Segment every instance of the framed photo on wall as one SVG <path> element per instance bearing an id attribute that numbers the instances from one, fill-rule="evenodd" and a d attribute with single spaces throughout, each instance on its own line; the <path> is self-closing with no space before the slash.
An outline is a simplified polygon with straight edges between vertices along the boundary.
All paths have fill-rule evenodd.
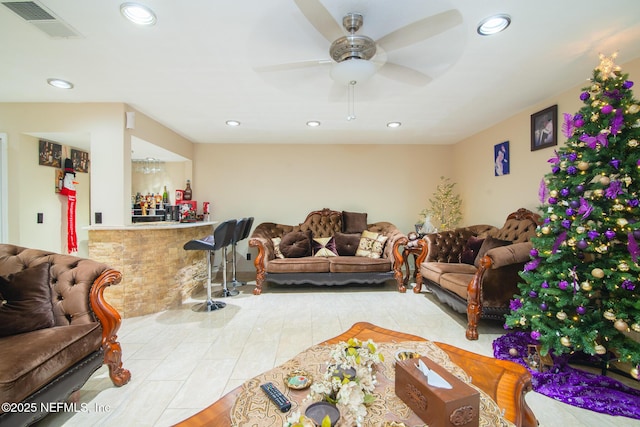
<path id="1" fill-rule="evenodd" d="M 510 173 L 509 157 L 509 141 L 506 141 L 499 144 L 494 145 L 494 170 L 495 176 L 499 176 L 506 175 Z"/>
<path id="2" fill-rule="evenodd" d="M 89 153 L 87 152 L 75 149 L 71 149 L 71 157 L 73 165 L 74 171 L 82 173 L 88 173 L 90 164 Z"/>
<path id="3" fill-rule="evenodd" d="M 557 145 L 557 130 L 558 126 L 557 117 L 557 105 L 554 105 L 531 115 L 531 151 L 535 151 L 541 149 Z"/>
<path id="4" fill-rule="evenodd" d="M 58 168 L 62 168 L 62 145 L 50 141 L 44 140 L 39 140 L 39 165 L 50 166 Z"/>

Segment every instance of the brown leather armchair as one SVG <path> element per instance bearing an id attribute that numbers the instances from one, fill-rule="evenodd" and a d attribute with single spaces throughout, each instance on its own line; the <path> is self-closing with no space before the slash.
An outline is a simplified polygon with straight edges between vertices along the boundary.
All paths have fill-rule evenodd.
<path id="1" fill-rule="evenodd" d="M 478 323 L 481 318 L 501 320 L 509 310 L 509 302 L 518 291 L 517 285 L 521 280 L 519 273 L 530 258 L 529 254 L 532 247 L 530 240 L 540 222 L 540 216 L 528 210 L 522 208 L 508 216 L 502 228 L 486 225 L 476 225 L 427 235 L 420 244 L 423 249 L 418 259 L 420 273 L 417 278 L 414 292 L 421 293 L 423 282 L 428 291 L 433 292 L 440 301 L 446 303 L 460 313 L 466 313 L 468 322 L 466 337 L 470 340 L 478 339 Z"/>

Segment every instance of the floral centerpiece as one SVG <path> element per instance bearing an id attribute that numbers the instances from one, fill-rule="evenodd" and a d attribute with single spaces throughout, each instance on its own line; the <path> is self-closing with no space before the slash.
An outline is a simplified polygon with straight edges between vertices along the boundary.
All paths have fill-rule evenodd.
<path id="1" fill-rule="evenodd" d="M 345 342 L 341 342 L 335 345 L 330 354 L 331 359 L 328 363 L 327 371 L 321 380 L 312 384 L 309 399 L 316 401 L 323 400 L 335 404 L 340 412 L 342 418 L 346 425 L 361 425 L 367 413 L 366 405 L 376 400 L 373 394 L 376 383 L 375 364 L 384 361 L 384 356 L 379 352 L 376 344 L 371 340 L 362 342 L 354 337 Z"/>

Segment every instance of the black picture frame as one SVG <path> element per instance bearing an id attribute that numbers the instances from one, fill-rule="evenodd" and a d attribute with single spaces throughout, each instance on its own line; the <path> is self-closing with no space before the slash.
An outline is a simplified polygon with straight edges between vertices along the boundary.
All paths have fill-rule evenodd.
<path id="1" fill-rule="evenodd" d="M 51 141 L 45 140 L 39 140 L 39 165 L 48 166 L 59 168 L 63 167 L 62 166 L 62 145 Z"/>
<path id="2" fill-rule="evenodd" d="M 84 173 L 89 173 L 90 159 L 88 152 L 76 149 L 71 149 L 71 158 L 73 166 L 75 172 Z"/>
<path id="3" fill-rule="evenodd" d="M 558 125 L 558 112 L 557 105 L 554 105 L 531 115 L 531 151 L 534 151 L 557 145 Z"/>

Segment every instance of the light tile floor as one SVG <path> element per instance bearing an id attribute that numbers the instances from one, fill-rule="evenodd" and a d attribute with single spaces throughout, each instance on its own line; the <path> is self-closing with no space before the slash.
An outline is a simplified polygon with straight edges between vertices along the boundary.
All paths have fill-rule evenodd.
<path id="1" fill-rule="evenodd" d="M 182 308 L 140 317 L 124 319 L 119 334 L 124 356 L 124 366 L 133 373 L 130 383 L 118 389 L 112 385 L 105 366 L 98 370 L 81 391 L 80 402 L 86 404 L 86 412 L 51 414 L 36 425 L 42 426 L 169 426 L 188 417 L 204 408 L 251 377 L 282 363 L 312 345 L 340 334 L 359 321 L 365 321 L 387 328 L 421 336 L 434 341 L 441 341 L 481 354 L 492 356 L 492 341 L 504 332 L 499 323 L 481 322 L 479 341 L 467 341 L 464 336 L 466 318 L 439 304 L 431 294 L 398 293 L 393 284 L 370 287 L 271 287 L 259 296 L 252 295 L 250 285 L 239 287 L 240 295 L 225 299 L 228 307 L 211 313 L 192 312 L 191 307 L 198 298 L 186 303 Z M 563 404 L 531 391 L 526 399 L 542 426 L 640 426 L 640 421 L 603 415 Z"/>

